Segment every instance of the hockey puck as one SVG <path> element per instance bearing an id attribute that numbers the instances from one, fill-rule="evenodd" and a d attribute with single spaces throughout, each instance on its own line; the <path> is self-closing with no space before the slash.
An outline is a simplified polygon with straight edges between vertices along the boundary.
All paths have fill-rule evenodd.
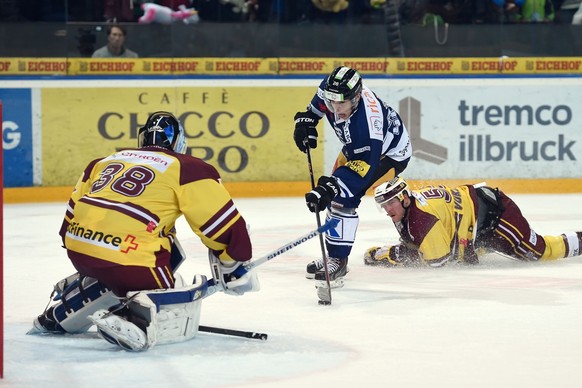
<path id="1" fill-rule="evenodd" d="M 319 305 L 331 305 L 331 302 L 330 301 L 320 300 L 318 302 Z"/>

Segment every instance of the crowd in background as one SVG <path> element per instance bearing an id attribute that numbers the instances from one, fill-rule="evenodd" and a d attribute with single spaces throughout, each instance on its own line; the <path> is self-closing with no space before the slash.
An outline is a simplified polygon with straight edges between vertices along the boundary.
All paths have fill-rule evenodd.
<path id="1" fill-rule="evenodd" d="M 386 7 L 391 3 L 398 10 L 399 20 L 402 24 L 415 23 L 424 24 L 435 19 L 446 23 L 457 24 L 490 23 L 572 23 L 573 17 L 580 5 L 581 0 L 159 0 L 155 1 L 135 0 L 0 0 L 0 21 L 11 22 L 41 21 L 86 22 L 136 22 L 144 14 L 142 3 L 154 3 L 175 11 L 182 7 L 196 10 L 200 21 L 213 22 L 305 23 L 386 23 Z"/>

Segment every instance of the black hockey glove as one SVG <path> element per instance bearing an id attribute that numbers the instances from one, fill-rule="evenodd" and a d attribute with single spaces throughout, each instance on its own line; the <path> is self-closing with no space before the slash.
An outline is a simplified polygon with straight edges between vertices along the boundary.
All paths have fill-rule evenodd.
<path id="1" fill-rule="evenodd" d="M 339 194 L 339 186 L 335 177 L 321 176 L 318 181 L 318 185 L 311 191 L 305 195 L 307 206 L 311 212 L 321 211 L 325 209 L 330 205 L 333 198 Z"/>
<path id="2" fill-rule="evenodd" d="M 295 121 L 294 140 L 299 150 L 306 153 L 306 141 L 309 145 L 309 148 L 313 149 L 317 147 L 317 139 L 318 135 L 316 127 L 320 118 L 315 114 L 309 110 L 304 112 L 297 112 L 294 118 Z"/>

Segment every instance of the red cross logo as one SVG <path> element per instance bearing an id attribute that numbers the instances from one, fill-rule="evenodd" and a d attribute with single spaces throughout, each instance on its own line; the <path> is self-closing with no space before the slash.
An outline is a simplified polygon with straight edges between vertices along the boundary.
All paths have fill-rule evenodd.
<path id="1" fill-rule="evenodd" d="M 124 241 L 127 242 L 129 241 L 129 244 L 128 244 L 126 249 L 120 251 L 123 253 L 128 253 L 130 249 L 131 250 L 137 250 L 139 244 L 135 243 L 135 236 L 129 235 L 128 234 Z"/>

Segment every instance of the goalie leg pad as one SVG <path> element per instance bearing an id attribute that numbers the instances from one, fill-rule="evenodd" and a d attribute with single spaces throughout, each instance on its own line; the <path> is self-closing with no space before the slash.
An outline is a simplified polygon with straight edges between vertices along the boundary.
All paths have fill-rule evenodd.
<path id="1" fill-rule="evenodd" d="M 77 273 L 66 278 L 58 282 L 55 286 L 53 294 L 57 293 L 53 300 L 57 302 L 45 310 L 45 312 L 36 318 L 33 323 L 33 328 L 27 334 L 58 333 L 69 333 L 76 334 L 85 332 L 92 326 L 92 322 L 88 317 L 97 311 L 103 309 L 107 309 L 119 303 L 119 299 L 111 291 L 106 288 L 95 279 L 88 277 L 81 276 Z"/>
<path id="2" fill-rule="evenodd" d="M 207 290 L 206 277 L 202 275 L 196 275 L 194 284 L 186 287 L 162 290 L 152 290 L 128 293 L 127 309 L 123 310 L 124 317 L 112 315 L 102 317 L 94 315 L 94 321 L 101 336 L 108 341 L 130 351 L 141 351 L 149 349 L 158 344 L 165 344 L 186 341 L 196 336 L 199 325 L 202 300 Z"/>

